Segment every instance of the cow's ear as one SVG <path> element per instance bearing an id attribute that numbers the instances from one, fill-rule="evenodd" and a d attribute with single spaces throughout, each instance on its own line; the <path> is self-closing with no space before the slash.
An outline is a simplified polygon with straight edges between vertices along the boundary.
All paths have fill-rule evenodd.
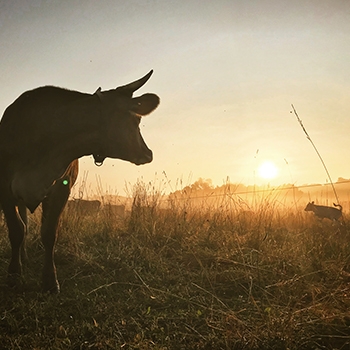
<path id="1" fill-rule="evenodd" d="M 159 104 L 160 100 L 158 96 L 154 94 L 148 93 L 139 97 L 133 98 L 132 97 L 131 103 L 130 110 L 135 113 L 143 116 L 148 114 L 155 110 Z"/>

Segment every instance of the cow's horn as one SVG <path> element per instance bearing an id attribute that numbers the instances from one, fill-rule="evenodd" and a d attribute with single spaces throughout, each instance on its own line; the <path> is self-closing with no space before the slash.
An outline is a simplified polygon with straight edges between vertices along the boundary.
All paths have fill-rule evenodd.
<path id="1" fill-rule="evenodd" d="M 150 72 L 143 77 L 138 80 L 123 86 L 118 87 L 118 88 L 131 93 L 131 94 L 135 91 L 143 86 L 149 79 L 153 73 L 153 70 L 150 71 Z"/>

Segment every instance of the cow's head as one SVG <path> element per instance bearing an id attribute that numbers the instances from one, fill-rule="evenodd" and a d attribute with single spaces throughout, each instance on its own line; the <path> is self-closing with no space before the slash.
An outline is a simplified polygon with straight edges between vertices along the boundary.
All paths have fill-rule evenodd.
<path id="1" fill-rule="evenodd" d="M 307 211 L 314 211 L 315 208 L 314 201 L 310 202 L 309 202 L 305 208 L 304 210 Z"/>
<path id="2" fill-rule="evenodd" d="M 102 92 L 100 88 L 95 93 L 99 98 L 101 105 L 101 118 L 99 134 L 99 145 L 93 154 L 96 163 L 101 163 L 106 157 L 122 159 L 133 163 L 139 165 L 151 162 L 153 158 L 152 152 L 147 146 L 141 134 L 139 126 L 141 121 L 141 117 L 150 113 L 159 105 L 159 98 L 157 95 L 148 93 L 138 97 L 132 97 L 133 93 L 147 82 L 154 71 L 150 71 L 147 75 L 140 79 L 127 85 L 116 88 L 118 89 Z"/>

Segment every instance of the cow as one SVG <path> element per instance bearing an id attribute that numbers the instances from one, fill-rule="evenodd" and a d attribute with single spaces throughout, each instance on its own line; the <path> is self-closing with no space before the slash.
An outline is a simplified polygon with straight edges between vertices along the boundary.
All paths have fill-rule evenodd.
<path id="1" fill-rule="evenodd" d="M 111 216 L 119 218 L 123 218 L 125 214 L 125 205 L 119 204 L 118 205 L 116 204 L 106 203 L 103 208 L 106 213 Z"/>
<path id="2" fill-rule="evenodd" d="M 76 211 L 74 212 L 80 215 L 87 215 L 96 214 L 99 210 L 101 206 L 101 202 L 98 200 L 89 200 L 79 199 L 75 199 L 73 200 L 69 200 L 67 203 L 67 209 L 70 211 Z"/>
<path id="3" fill-rule="evenodd" d="M 57 230 L 58 222 L 78 173 L 78 159 L 83 156 L 92 155 L 96 164 L 101 165 L 107 157 L 119 159 L 139 165 L 152 162 L 153 155 L 143 139 L 139 127 L 141 117 L 150 113 L 156 109 L 160 100 L 156 94 L 148 93 L 132 98 L 134 92 L 143 86 L 151 77 L 153 69 L 147 75 L 129 84 L 105 91 L 100 88 L 92 94 L 69 90 L 52 86 L 41 87 L 25 92 L 7 107 L 0 122 L 0 202 L 6 219 L 12 254 L 8 269 L 8 285 L 18 287 L 22 271 L 21 262 L 21 249 L 27 228 L 27 207 L 32 213 L 41 203 L 42 214 L 41 236 L 45 252 L 42 280 L 43 290 L 57 294 L 60 290 L 54 260 L 54 249 L 57 238 Z"/>
<path id="4" fill-rule="evenodd" d="M 342 206 L 338 204 L 337 206 L 334 202 L 333 205 L 336 207 L 340 207 L 340 209 L 338 209 L 333 207 L 318 205 L 314 204 L 314 200 L 313 202 L 309 202 L 304 210 L 307 211 L 311 211 L 315 214 L 314 215 L 321 219 L 326 218 L 330 220 L 337 221 L 342 217 Z"/>

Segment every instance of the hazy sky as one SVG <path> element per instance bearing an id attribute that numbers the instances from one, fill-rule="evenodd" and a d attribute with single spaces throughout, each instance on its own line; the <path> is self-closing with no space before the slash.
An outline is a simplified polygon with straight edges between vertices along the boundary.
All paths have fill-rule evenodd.
<path id="1" fill-rule="evenodd" d="M 53 85 L 92 93 L 100 86 L 104 89 L 111 89 L 138 79 L 153 68 L 155 72 L 150 80 L 138 93 L 153 92 L 160 96 L 161 104 L 155 112 L 143 119 L 142 130 L 145 141 L 154 152 L 154 161 L 150 164 L 138 167 L 130 163 L 108 159 L 100 169 L 95 166 L 91 157 L 81 159 L 81 178 L 85 175 L 93 188 L 98 176 L 104 190 L 123 194 L 125 182 L 133 184 L 141 177 L 146 181 L 163 181 L 165 172 L 173 188 L 181 178 L 185 186 L 200 177 L 212 179 L 215 185 L 222 185 L 228 176 L 231 182 L 249 184 L 267 182 L 256 175 L 259 165 L 267 159 L 279 166 L 279 176 L 271 184 L 293 183 L 298 184 L 325 182 L 327 177 L 321 163 L 291 111 L 291 103 L 295 106 L 307 130 L 322 156 L 333 179 L 340 177 L 350 178 L 350 4 L 348 0 L 255 1 L 234 0 L 138 1 L 99 0 L 70 1 L 38 0 L 0 0 L 0 88 L 0 113 L 24 91 L 43 85 Z"/>

